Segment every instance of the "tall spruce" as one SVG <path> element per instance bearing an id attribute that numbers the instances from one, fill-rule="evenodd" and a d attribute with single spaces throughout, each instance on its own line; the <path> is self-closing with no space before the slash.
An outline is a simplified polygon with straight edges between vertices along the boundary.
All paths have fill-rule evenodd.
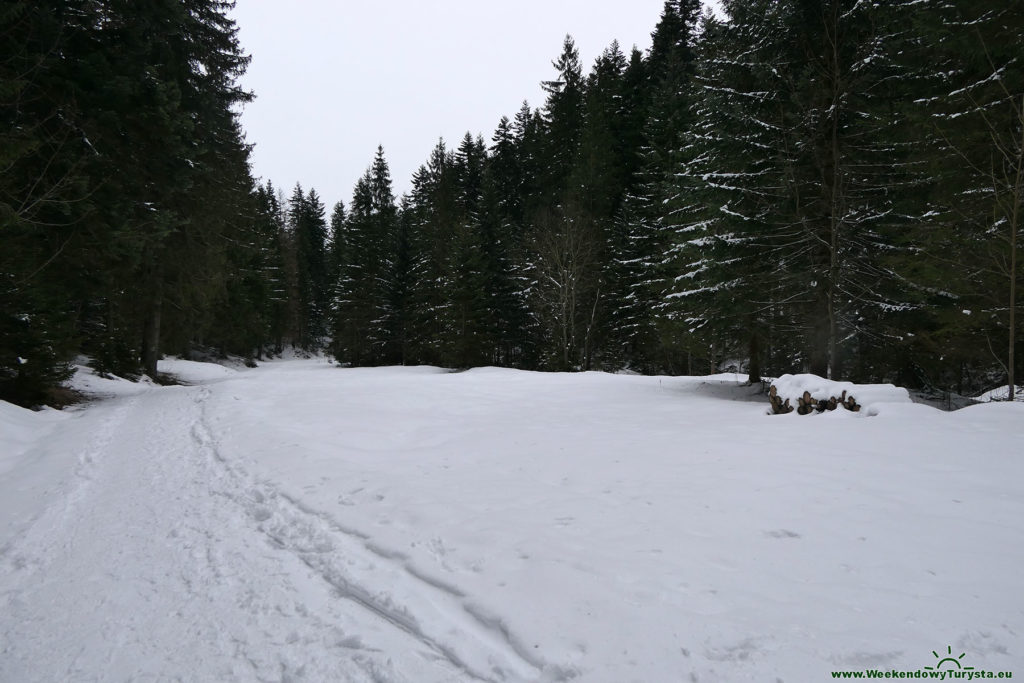
<path id="1" fill-rule="evenodd" d="M 494 363 L 493 293 L 488 273 L 490 259 L 485 244 L 482 200 L 486 149 L 483 140 L 466 133 L 454 155 L 457 215 L 451 227 L 451 238 L 447 260 L 448 299 L 451 305 L 451 326 L 447 334 L 451 344 L 449 364 L 458 367 L 469 367 Z"/>
<path id="2" fill-rule="evenodd" d="M 497 365 L 522 366 L 532 362 L 533 353 L 531 321 L 521 284 L 525 281 L 521 260 L 525 225 L 523 207 L 523 167 L 519 137 L 515 126 L 504 116 L 493 134 L 484 174 L 483 193 L 481 201 L 481 229 L 486 261 L 487 288 L 489 292 L 492 330 L 494 338 L 493 361 Z M 525 105 L 519 116 L 526 117 L 530 114 L 529 107 Z"/>
<path id="3" fill-rule="evenodd" d="M 922 262 L 914 270 L 928 299 L 930 317 L 922 321 L 915 342 L 915 366 L 925 373 L 927 383 L 962 390 L 988 388 L 1000 379 L 1007 384 L 1011 399 L 1022 367 L 1020 299 L 1022 215 L 1024 211 L 1024 64 L 1018 47 L 1024 39 L 1024 9 L 1018 3 L 984 2 L 974 3 L 942 2 L 911 15 L 912 37 L 903 56 L 911 68 L 928 74 L 927 86 L 909 106 L 915 126 L 926 144 L 916 148 L 936 176 L 930 209 L 914 234 Z"/>
<path id="4" fill-rule="evenodd" d="M 652 36 L 652 46 L 646 61 L 640 64 L 634 56 L 624 77 L 633 111 L 627 112 L 636 147 L 633 177 L 629 181 L 622 205 L 616 213 L 612 241 L 613 254 L 611 264 L 614 279 L 611 338 L 619 361 L 648 371 L 689 372 L 691 367 L 681 365 L 679 348 L 687 343 L 687 329 L 678 325 L 665 306 L 664 297 L 668 282 L 676 276 L 665 257 L 674 244 L 678 218 L 665 212 L 668 202 L 679 199 L 680 185 L 676 176 L 684 134 L 693 123 L 689 109 L 693 104 L 691 83 L 696 66 L 696 44 L 701 4 L 693 0 L 667 0 Z"/>
<path id="5" fill-rule="evenodd" d="M 584 79 L 578 51 L 571 36 L 567 35 L 564 40 L 561 54 L 552 64 L 558 74 L 554 79 L 541 83 L 547 95 L 543 115 L 545 146 L 542 153 L 543 165 L 539 170 L 541 177 L 540 189 L 547 204 L 546 208 L 550 208 L 562 201 L 570 173 L 578 151 L 584 118 Z"/>
<path id="6" fill-rule="evenodd" d="M 390 173 L 382 147 L 378 147 L 373 163 L 357 183 L 344 228 L 340 236 L 335 234 L 336 249 L 342 256 L 334 292 L 331 352 L 340 362 L 355 365 L 379 365 L 393 358 L 393 337 L 391 332 L 393 291 L 391 278 L 393 274 L 395 234 L 398 226 L 397 208 L 392 191 Z"/>
<path id="7" fill-rule="evenodd" d="M 297 311 L 295 345 L 304 349 L 311 350 L 320 346 L 325 330 L 329 296 L 327 248 L 327 227 L 324 207 L 315 190 L 311 189 L 307 195 L 303 193 L 301 186 L 297 184 L 289 202 L 289 230 L 295 254 Z"/>

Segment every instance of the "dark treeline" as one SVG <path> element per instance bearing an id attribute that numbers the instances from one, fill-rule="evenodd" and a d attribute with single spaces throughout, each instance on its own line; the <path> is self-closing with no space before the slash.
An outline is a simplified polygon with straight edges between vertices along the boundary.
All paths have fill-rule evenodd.
<path id="1" fill-rule="evenodd" d="M 803 370 L 855 381 L 883 381 L 964 393 L 1014 379 L 1021 369 L 1017 287 L 1024 172 L 1024 5 L 999 1 L 725 0 L 726 21 L 701 15 L 698 0 L 668 0 L 646 54 L 610 45 L 586 73 L 571 38 L 566 39 L 539 110 L 525 105 L 486 140 L 468 134 L 453 148 L 441 141 L 414 176 L 410 193 L 396 198 L 382 149 L 355 187 L 352 200 L 328 213 L 315 191 L 296 186 L 290 195 L 252 182 L 234 108 L 250 97 L 234 85 L 245 64 L 222 2 L 166 0 L 142 5 L 111 2 L 4 3 L 0 106 L 5 121 L 0 192 L 3 250 L 0 256 L 0 394 L 36 402 L 74 353 L 86 352 L 100 369 L 129 374 L 154 369 L 156 353 L 203 348 L 255 358 L 293 346 L 327 350 L 343 364 L 432 364 L 450 367 L 489 365 L 555 370 L 629 368 L 644 373 L 701 373 L 729 364 L 744 365 L 751 378 Z"/>
<path id="2" fill-rule="evenodd" d="M 736 0 L 724 3 L 728 21 L 701 16 L 697 0 L 667 1 L 647 55 L 610 46 L 585 75 L 571 38 L 566 39 L 542 108 L 501 120 L 489 142 L 468 135 L 452 150 L 440 143 L 415 175 L 411 192 L 396 203 L 382 153 L 358 185 L 348 214 L 335 209 L 330 350 L 340 361 L 353 364 L 428 363 L 456 367 L 490 364 L 557 370 L 601 368 L 674 373 L 705 372 L 726 362 L 743 363 L 751 376 L 805 370 L 832 377 L 966 391 L 1012 378 L 1019 325 L 1015 319 L 1024 150 L 1024 6 L 1002 2 L 895 2 Z"/>
<path id="3" fill-rule="evenodd" d="M 79 353 L 87 354 L 97 370 L 133 376 L 147 370 L 153 377 L 162 349 L 183 350 L 195 343 L 236 350 L 262 343 L 276 310 L 273 270 L 277 235 L 256 218 L 260 197 L 250 177 L 247 145 L 237 120 L 237 108 L 252 98 L 235 84 L 249 62 L 238 45 L 235 27 L 225 15 L 231 4 L 217 0 L 31 0 L 0 3 L 0 398 L 28 405 L 54 399 L 46 393 L 67 375 L 67 363 Z"/>

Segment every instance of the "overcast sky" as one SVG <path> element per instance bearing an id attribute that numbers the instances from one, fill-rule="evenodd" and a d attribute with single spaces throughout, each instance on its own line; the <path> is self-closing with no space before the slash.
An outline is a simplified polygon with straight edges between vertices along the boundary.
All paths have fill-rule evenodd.
<path id="1" fill-rule="evenodd" d="M 409 189 L 411 177 L 441 136 L 453 148 L 467 131 L 482 134 L 488 143 L 502 115 L 512 118 L 525 98 L 536 108 L 544 103 L 540 82 L 555 76 L 551 62 L 560 54 L 565 34 L 574 36 L 586 73 L 603 50 L 616 38 L 627 55 L 633 45 L 646 51 L 664 0 L 520 0 L 510 3 L 487 0 L 432 0 L 428 2 L 349 0 L 308 0 L 286 4 L 276 0 L 238 0 L 234 14 L 243 47 L 253 58 L 242 84 L 257 95 L 241 115 L 248 141 L 256 145 L 252 158 L 255 174 L 290 193 L 296 182 L 317 190 L 329 211 L 339 199 L 348 205 L 355 182 L 371 162 L 378 144 L 383 145 L 398 196 Z"/>

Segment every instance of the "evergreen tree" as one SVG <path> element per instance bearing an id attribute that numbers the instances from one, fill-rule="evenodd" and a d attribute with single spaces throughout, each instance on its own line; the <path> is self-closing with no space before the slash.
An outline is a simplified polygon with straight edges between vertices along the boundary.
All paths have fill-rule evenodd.
<path id="1" fill-rule="evenodd" d="M 596 359 L 601 360 L 607 329 L 608 305 L 619 284 L 615 279 L 618 272 L 613 266 L 613 257 L 610 248 L 614 217 L 619 211 L 630 179 L 626 174 L 639 150 L 625 146 L 631 141 L 639 142 L 637 136 L 629 136 L 633 113 L 623 106 L 626 94 L 625 72 L 627 67 L 626 59 L 616 41 L 597 59 L 587 79 L 584 113 L 584 123 L 577 155 L 570 179 L 567 195 L 575 220 L 585 226 L 596 242 L 593 257 L 593 265 L 599 272 L 592 277 L 593 285 L 592 298 L 584 304 L 590 315 L 583 320 L 582 367 L 589 369 Z"/>
<path id="2" fill-rule="evenodd" d="M 488 271 L 493 265 L 493 259 L 485 242 L 482 211 L 483 176 L 486 159 L 486 148 L 483 140 L 466 133 L 454 156 L 458 217 L 453 225 L 446 268 L 450 285 L 447 293 L 452 313 L 451 328 L 448 334 L 452 346 L 449 364 L 459 368 L 493 363 L 494 358 L 494 311 L 492 307 L 494 293 L 490 287 L 492 280 Z"/>
<path id="3" fill-rule="evenodd" d="M 343 257 L 335 290 L 332 353 L 341 362 L 356 365 L 378 365 L 392 358 L 393 348 L 391 304 L 394 292 L 391 278 L 394 272 L 394 247 L 398 216 L 391 185 L 391 178 L 382 147 L 378 147 L 374 162 L 356 185 L 347 220 L 341 237 L 335 236 L 336 248 Z"/>
<path id="4" fill-rule="evenodd" d="M 584 81 L 578 51 L 571 36 L 567 35 L 564 40 L 562 53 L 552 64 L 557 72 L 557 78 L 542 83 L 547 96 L 543 114 L 544 131 L 543 166 L 540 170 L 542 182 L 540 186 L 548 209 L 562 201 L 572 167 L 577 156 L 584 119 Z"/>
<path id="5" fill-rule="evenodd" d="M 695 118 L 677 174 L 685 190 L 665 203 L 670 216 L 677 217 L 677 270 L 682 273 L 670 293 L 674 314 L 711 349 L 708 353 L 746 353 L 751 360 L 750 378 L 757 379 L 762 346 L 767 342 L 772 365 L 781 371 L 804 367 L 818 374 L 838 377 L 843 371 L 840 341 L 878 334 L 879 315 L 900 305 L 894 274 L 879 263 L 877 249 L 895 249 L 892 220 L 895 213 L 890 188 L 908 182 L 893 142 L 893 96 L 894 69 L 884 47 L 889 40 L 883 16 L 872 6 L 838 0 L 813 6 L 796 3 L 766 3 L 755 1 L 729 3 L 730 23 L 707 32 L 710 52 L 698 76 L 705 95 L 695 103 Z"/>
<path id="6" fill-rule="evenodd" d="M 330 217 L 330 233 L 326 250 L 327 270 L 327 281 L 333 289 L 339 277 L 341 265 L 344 261 L 344 240 L 343 236 L 346 219 L 346 211 L 343 201 L 338 201 L 333 208 Z M 334 297 L 332 288 L 331 298 L 332 302 Z"/>
<path id="7" fill-rule="evenodd" d="M 633 175 L 627 180 L 627 192 L 616 215 L 610 240 L 611 256 L 609 267 L 611 284 L 610 333 L 616 359 L 648 371 L 690 372 L 689 362 L 684 369 L 679 362 L 679 347 L 687 345 L 689 333 L 665 307 L 665 292 L 678 273 L 665 258 L 675 242 L 679 216 L 664 212 L 669 202 L 681 200 L 678 167 L 681 161 L 684 134 L 695 122 L 689 110 L 694 104 L 691 82 L 696 68 L 697 23 L 701 4 L 693 0 L 667 0 L 652 36 L 652 48 L 645 63 L 634 54 L 624 78 L 632 108 L 625 113 L 624 126 L 633 140 Z"/>
<path id="8" fill-rule="evenodd" d="M 523 165 L 521 159 L 520 139 L 508 118 L 503 116 L 494 134 L 484 173 L 481 220 L 481 231 L 486 263 L 487 290 L 490 298 L 490 316 L 494 341 L 493 362 L 498 365 L 521 366 L 532 362 L 533 352 L 531 340 L 533 328 L 521 286 L 525 279 L 520 258 L 523 248 L 524 231 L 523 196 Z M 530 108 L 524 105 L 519 117 L 530 118 Z"/>
<path id="9" fill-rule="evenodd" d="M 428 160 L 413 176 L 412 189 L 405 210 L 411 247 L 410 278 L 412 285 L 411 343 L 414 358 L 419 362 L 442 365 L 450 358 L 449 342 L 453 316 L 449 294 L 451 284 L 449 262 L 452 227 L 459 216 L 453 157 L 441 139 L 432 151 Z"/>
<path id="10" fill-rule="evenodd" d="M 396 222 L 393 243 L 393 252 L 388 291 L 389 319 L 388 328 L 389 332 L 388 361 L 405 365 L 415 362 L 414 336 L 415 332 L 414 288 L 414 265 L 416 261 L 415 242 L 413 238 L 413 214 L 409 209 L 407 197 L 403 197 Z"/>
<path id="11" fill-rule="evenodd" d="M 268 181 L 266 186 L 257 186 L 255 215 L 256 239 L 258 254 L 256 265 L 261 291 L 257 299 L 262 305 L 261 319 L 264 333 L 257 347 L 257 355 L 268 350 L 279 355 L 283 351 L 285 335 L 287 331 L 288 292 L 285 271 L 285 244 L 287 237 L 281 209 L 272 183 Z"/>
<path id="12" fill-rule="evenodd" d="M 912 234 L 919 259 L 903 264 L 924 296 L 926 315 L 913 320 L 918 334 L 907 338 L 914 368 L 925 377 L 907 378 L 944 387 L 955 386 L 959 391 L 987 388 L 999 378 L 1008 384 L 1011 397 L 1021 370 L 1020 298 L 1022 210 L 1024 199 L 1024 67 L 1018 46 L 1024 38 L 1024 11 L 1018 4 L 995 2 L 941 2 L 926 9 L 908 8 L 909 37 L 901 56 L 909 70 L 921 73 L 924 86 L 904 108 L 911 113 L 917 160 L 934 172 L 935 180 L 927 209 Z"/>
<path id="13" fill-rule="evenodd" d="M 4 221 L 5 249 L 1 258 L 3 310 L 16 313 L 0 322 L 0 384 L 19 387 L 3 394 L 27 403 L 39 400 L 41 390 L 59 378 L 63 361 L 78 348 L 92 354 L 99 369 L 132 374 L 142 366 L 153 375 L 164 337 L 175 344 L 184 324 L 189 328 L 208 326 L 211 311 L 226 300 L 225 275 L 245 259 L 231 259 L 226 244 L 247 230 L 242 217 L 253 190 L 234 106 L 250 99 L 235 83 L 247 64 L 224 2 L 163 0 L 155 3 L 95 2 L 8 3 L 4 7 L 4 47 L 0 54 L 4 173 L 0 185 L 0 219 Z M 175 317 L 172 326 L 160 326 L 166 315 Z"/>
<path id="14" fill-rule="evenodd" d="M 307 195 L 303 193 L 301 186 L 297 184 L 289 203 L 289 228 L 294 245 L 296 260 L 296 289 L 298 315 L 295 342 L 297 346 L 306 349 L 318 348 L 325 330 L 325 318 L 328 307 L 329 288 L 327 279 L 328 267 L 326 248 L 327 230 L 324 207 L 315 191 L 311 189 Z"/>

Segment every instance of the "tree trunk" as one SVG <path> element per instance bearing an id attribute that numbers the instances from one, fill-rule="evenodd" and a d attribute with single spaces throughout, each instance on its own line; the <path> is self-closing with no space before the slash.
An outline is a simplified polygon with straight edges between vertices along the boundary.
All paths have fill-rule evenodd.
<path id="1" fill-rule="evenodd" d="M 163 295 L 162 294 L 162 277 L 157 269 L 157 275 L 153 278 L 150 302 L 143 333 L 142 363 L 144 372 L 151 378 L 155 380 L 157 376 L 157 365 L 160 355 L 159 349 Z"/>
<path id="2" fill-rule="evenodd" d="M 811 328 L 810 351 L 808 372 L 826 378 L 829 369 L 828 356 L 830 342 L 829 337 L 829 331 L 830 325 L 828 296 L 826 292 L 826 284 L 820 281 L 816 285 L 814 312 L 815 311 L 814 319 Z"/>
<path id="3" fill-rule="evenodd" d="M 1022 170 L 1018 170 L 1018 195 L 1016 199 L 1011 223 L 1010 248 L 1010 280 L 1009 303 L 1009 327 L 1008 360 L 1007 366 L 1008 372 L 1008 401 L 1015 401 L 1015 361 L 1016 305 L 1017 255 L 1017 238 L 1019 214 L 1021 199 L 1019 195 Z"/>
<path id="4" fill-rule="evenodd" d="M 834 293 L 830 293 L 829 300 L 829 331 L 828 354 L 829 372 L 827 377 L 832 380 L 839 380 L 840 376 L 840 361 L 838 349 L 838 330 L 835 299 Z"/>
<path id="5" fill-rule="evenodd" d="M 592 337 L 596 323 L 596 314 L 601 292 L 599 286 L 595 294 L 590 318 L 586 330 L 584 345 L 584 362 L 583 369 L 590 372 L 592 365 Z"/>
<path id="6" fill-rule="evenodd" d="M 749 333 L 749 353 L 748 376 L 748 382 L 752 384 L 761 382 L 760 347 L 759 337 L 756 330 L 752 327 Z"/>
<path id="7" fill-rule="evenodd" d="M 827 34 L 831 49 L 830 65 L 831 69 L 830 82 L 832 92 L 830 112 L 830 137 L 827 163 L 825 167 L 830 172 L 826 182 L 829 188 L 828 207 L 828 274 L 824 289 L 827 317 L 827 328 L 825 346 L 826 361 L 822 372 L 811 371 L 834 380 L 839 378 L 839 369 L 837 348 L 838 316 L 836 296 L 840 278 L 840 234 L 844 220 L 845 191 L 842 166 L 843 156 L 840 144 L 840 113 L 843 96 L 847 88 L 841 70 L 839 14 L 839 3 L 833 2 L 831 6 L 831 16 L 827 18 Z"/>
<path id="8" fill-rule="evenodd" d="M 1013 204 L 1010 226 L 1010 266 L 1009 313 L 1008 374 L 1008 401 L 1015 401 L 1015 357 L 1017 258 L 1017 236 L 1024 191 L 1024 97 L 1021 97 L 1021 106 L 1017 113 L 1019 122 L 1021 126 L 1021 137 L 1018 148 L 1014 189 L 1012 198 Z"/>

